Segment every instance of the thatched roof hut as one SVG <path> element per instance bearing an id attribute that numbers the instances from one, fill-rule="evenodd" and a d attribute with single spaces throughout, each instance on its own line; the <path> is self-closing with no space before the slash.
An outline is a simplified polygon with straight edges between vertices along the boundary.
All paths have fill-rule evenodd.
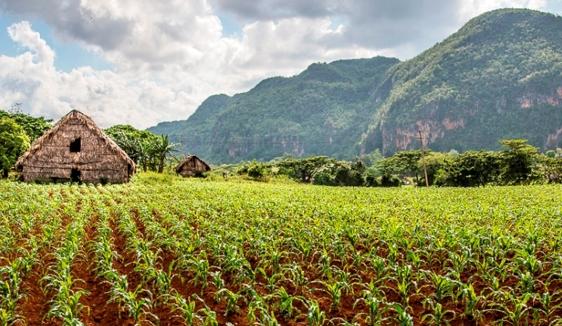
<path id="1" fill-rule="evenodd" d="M 34 142 L 29 151 L 22 155 L 16 163 L 16 169 L 20 172 L 22 181 L 39 181 L 43 182 L 70 181 L 76 181 L 98 183 L 119 183 L 128 182 L 131 176 L 135 171 L 135 164 L 122 149 L 97 126 L 92 119 L 79 111 L 73 110 L 66 115 L 52 128 Z"/>
<path id="2" fill-rule="evenodd" d="M 179 174 L 185 177 L 202 176 L 204 172 L 210 171 L 211 169 L 209 165 L 195 155 L 191 155 L 186 157 L 177 165 L 175 169 L 177 174 Z"/>

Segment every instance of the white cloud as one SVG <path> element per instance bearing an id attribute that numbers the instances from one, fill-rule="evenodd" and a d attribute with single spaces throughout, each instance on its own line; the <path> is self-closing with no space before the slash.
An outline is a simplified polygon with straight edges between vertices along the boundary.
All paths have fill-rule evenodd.
<path id="1" fill-rule="evenodd" d="M 223 37 L 220 22 L 203 0 L 197 9 L 178 1 L 175 6 L 160 8 L 155 2 L 147 1 L 144 6 L 136 6 L 136 2 L 119 1 L 99 8 L 85 1 L 82 10 L 96 16 L 112 17 L 117 20 L 126 21 L 131 17 L 136 17 L 135 23 L 124 30 L 133 32 L 116 38 L 124 40 L 119 45 L 96 43 L 97 38 L 80 40 L 106 57 L 113 65 L 113 71 L 97 71 L 87 67 L 79 68 L 67 73 L 56 70 L 47 54 L 53 52 L 26 21 L 9 27 L 11 39 L 30 50 L 17 57 L 1 57 L 1 61 L 10 61 L 13 69 L 1 72 L 3 100 L 0 105 L 9 106 L 16 101 L 23 103 L 24 110 L 57 118 L 73 107 L 89 112 L 103 125 L 131 123 L 139 127 L 147 127 L 160 121 L 180 119 L 188 117 L 206 97 L 219 92 L 233 93 L 247 90 L 261 79 L 274 75 L 293 75 L 315 61 L 327 61 L 349 57 L 373 56 L 377 52 L 360 47 L 332 48 L 323 40 L 340 32 L 331 27 L 329 19 L 292 18 L 276 22 L 258 22 L 246 25 L 242 38 Z M 77 37 L 67 33 L 66 38 Z M 78 25 L 67 19 L 72 26 Z"/>
<path id="2" fill-rule="evenodd" d="M 90 114 L 103 126 L 119 123 L 131 123 L 138 127 L 147 127 L 160 121 L 186 119 L 207 96 L 224 92 L 230 94 L 247 90 L 261 79 L 276 75 L 291 75 L 297 73 L 313 62 L 381 55 L 408 58 L 447 36 L 468 19 L 487 10 L 503 7 L 526 7 L 542 9 L 546 0 L 397 0 L 392 3 L 380 0 L 314 0 L 306 3 L 299 1 L 264 0 L 251 6 L 236 0 L 173 0 L 163 1 L 141 0 L 0 0 L 0 8 L 32 20 L 41 19 L 51 27 L 57 37 L 80 44 L 104 57 L 113 67 L 111 71 L 101 71 L 82 66 L 69 72 L 58 71 L 53 64 L 55 53 L 26 21 L 9 26 L 8 32 L 13 41 L 28 50 L 15 57 L 0 56 L 0 106 L 8 107 L 20 101 L 24 110 L 56 119 L 74 107 Z M 219 9 L 235 13 L 243 24 L 240 37 L 225 37 L 221 23 L 215 12 Z"/>
<path id="3" fill-rule="evenodd" d="M 155 86 L 153 82 L 136 81 L 111 71 L 97 71 L 89 67 L 82 67 L 67 73 L 56 70 L 53 64 L 54 51 L 40 38 L 38 33 L 33 31 L 29 23 L 24 21 L 8 27 L 10 36 L 14 41 L 29 50 L 15 57 L 0 56 L 0 88 L 1 97 L 0 106 L 8 107 L 15 103 L 22 103 L 25 110 L 36 115 L 44 115 L 51 118 L 58 118 L 73 108 L 85 111 L 93 116 L 103 126 L 121 122 L 128 122 L 141 126 L 145 126 L 159 119 L 161 115 L 153 109 L 164 105 L 175 104 L 178 100 L 178 96 L 167 89 Z M 190 102 L 183 98 L 185 104 Z"/>
<path id="4" fill-rule="evenodd" d="M 295 19 L 278 23 L 257 23 L 246 26 L 242 40 L 217 37 L 210 39 L 206 55 L 196 55 L 185 63 L 172 60 L 161 62 L 153 57 L 144 67 L 142 59 L 135 68 L 134 61 L 126 56 L 128 52 L 115 54 L 114 63 L 118 64 L 115 71 L 101 71 L 88 67 L 81 67 L 68 72 L 58 71 L 53 64 L 54 52 L 26 20 L 11 26 L 7 29 L 12 40 L 28 50 L 22 54 L 14 57 L 0 56 L 0 65 L 7 68 L 0 71 L 0 106 L 8 107 L 15 103 L 23 103 L 24 110 L 37 115 L 43 115 L 56 119 L 73 108 L 85 111 L 103 126 L 121 123 L 131 123 L 139 127 L 147 127 L 163 120 L 170 120 L 187 117 L 204 98 L 218 91 L 232 92 L 246 89 L 259 80 L 271 74 L 293 75 L 318 58 L 329 60 L 352 56 L 364 57 L 375 53 L 359 48 L 333 50 L 315 45 L 316 41 L 338 30 L 331 30 L 327 20 L 320 21 L 304 19 Z M 274 40 L 277 35 L 284 35 L 282 44 Z"/>
<path id="5" fill-rule="evenodd" d="M 22 22 L 14 24 L 8 28 L 8 32 L 12 40 L 33 51 L 37 62 L 49 66 L 53 65 L 55 55 L 51 48 L 47 44 L 40 36 L 39 33 L 33 31 L 28 21 L 22 21 Z"/>

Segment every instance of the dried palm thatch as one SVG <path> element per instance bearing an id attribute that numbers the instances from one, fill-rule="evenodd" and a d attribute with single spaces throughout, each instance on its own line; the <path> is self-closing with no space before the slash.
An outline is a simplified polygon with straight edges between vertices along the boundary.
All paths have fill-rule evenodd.
<path id="1" fill-rule="evenodd" d="M 128 182 L 131 176 L 135 171 L 135 164 L 122 149 L 97 126 L 92 119 L 77 110 L 73 110 L 58 121 L 56 125 L 35 141 L 29 150 L 19 158 L 16 164 L 16 168 L 21 174 L 21 179 L 25 181 L 39 181 L 43 182 L 56 181 L 77 181 L 97 183 L 119 183 Z"/>
<path id="2" fill-rule="evenodd" d="M 187 177 L 202 176 L 204 172 L 210 171 L 211 169 L 209 165 L 195 155 L 191 155 L 185 157 L 175 168 L 177 174 Z"/>

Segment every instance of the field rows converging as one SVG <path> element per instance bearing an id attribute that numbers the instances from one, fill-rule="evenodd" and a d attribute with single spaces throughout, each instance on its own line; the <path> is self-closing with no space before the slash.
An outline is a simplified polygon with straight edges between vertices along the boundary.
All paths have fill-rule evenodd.
<path id="1" fill-rule="evenodd" d="M 236 325 L 377 325 L 505 324 L 562 325 L 562 186 L 491 187 L 468 189 L 376 189 L 334 188 L 281 184 L 238 183 L 185 180 L 156 184 L 141 180 L 127 185 L 98 186 L 88 185 L 29 185 L 10 182 L 0 183 L 0 325 L 7 325 L 221 325 L 229 322 Z"/>

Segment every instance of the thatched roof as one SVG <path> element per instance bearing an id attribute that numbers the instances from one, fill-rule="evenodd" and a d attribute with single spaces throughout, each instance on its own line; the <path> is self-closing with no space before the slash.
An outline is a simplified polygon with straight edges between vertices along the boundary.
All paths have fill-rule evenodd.
<path id="1" fill-rule="evenodd" d="M 100 129 L 90 117 L 76 110 L 73 110 L 64 116 L 49 130 L 40 137 L 34 141 L 29 150 L 20 157 L 16 163 L 16 169 L 20 169 L 26 162 L 32 156 L 47 142 L 55 135 L 56 135 L 60 128 L 62 126 L 70 120 L 74 119 L 79 121 L 97 137 L 103 140 L 104 143 L 119 157 L 132 167 L 133 172 L 135 169 L 135 162 L 109 137 Z"/>
<path id="2" fill-rule="evenodd" d="M 183 166 L 193 160 L 199 161 L 204 167 L 206 172 L 211 170 L 211 167 L 205 162 L 196 156 L 194 155 L 188 155 L 177 165 L 175 169 L 176 173 L 180 173 Z"/>

